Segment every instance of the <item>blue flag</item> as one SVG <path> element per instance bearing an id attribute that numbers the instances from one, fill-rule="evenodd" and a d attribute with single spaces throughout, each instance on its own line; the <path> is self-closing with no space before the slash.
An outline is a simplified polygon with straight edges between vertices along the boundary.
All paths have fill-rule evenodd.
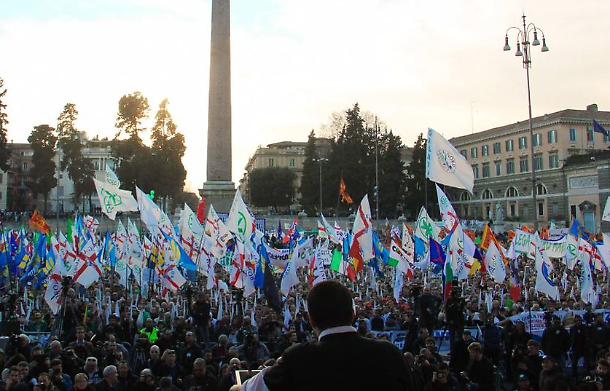
<path id="1" fill-rule="evenodd" d="M 432 270 L 434 273 L 438 273 L 442 271 L 445 264 L 445 260 L 446 256 L 440 244 L 433 239 L 431 237 L 429 242 L 430 248 L 430 261 L 432 266 Z"/>
<path id="2" fill-rule="evenodd" d="M 593 131 L 595 132 L 604 134 L 606 137 L 610 137 L 610 132 L 603 127 L 600 123 L 595 120 L 593 120 Z"/>
<path id="3" fill-rule="evenodd" d="M 389 265 L 389 252 L 385 247 L 381 241 L 377 233 L 373 231 L 373 245 L 376 259 L 378 259 L 382 260 L 385 265 Z M 376 267 L 376 271 L 378 271 L 378 268 L 376 263 L 375 262 Z"/>
<path id="4" fill-rule="evenodd" d="M 569 231 L 570 234 L 577 238 L 579 237 L 580 228 L 580 224 L 578 220 L 579 219 L 574 219 L 574 221 L 573 221 Z"/>

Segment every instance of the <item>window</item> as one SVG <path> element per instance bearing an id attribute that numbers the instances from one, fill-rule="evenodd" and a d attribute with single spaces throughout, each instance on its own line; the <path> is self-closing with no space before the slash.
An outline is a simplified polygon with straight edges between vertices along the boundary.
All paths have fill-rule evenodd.
<path id="1" fill-rule="evenodd" d="M 507 198 L 511 198 L 518 197 L 518 191 L 513 185 L 506 190 L 506 196 Z"/>
<path id="2" fill-rule="evenodd" d="M 471 158 L 476 159 L 478 156 L 478 151 L 477 147 L 472 147 L 471 150 Z"/>
<path id="3" fill-rule="evenodd" d="M 570 142 L 576 142 L 577 136 L 577 130 L 574 128 L 570 128 L 569 131 L 569 136 Z"/>
<path id="4" fill-rule="evenodd" d="M 509 212 L 511 217 L 515 217 L 516 216 L 515 211 L 516 213 L 516 205 L 514 204 L 510 204 Z"/>
<path id="5" fill-rule="evenodd" d="M 604 139 L 604 143 L 606 143 L 610 142 L 610 134 L 604 134 L 603 139 Z"/>
<path id="6" fill-rule="evenodd" d="M 493 153 L 496 154 L 500 154 L 501 152 L 501 143 L 499 142 L 493 144 Z"/>
<path id="7" fill-rule="evenodd" d="M 93 165 L 95 170 L 100 170 L 99 164 L 99 160 L 95 159 L 93 161 Z"/>
<path id="8" fill-rule="evenodd" d="M 483 158 L 484 157 L 485 157 L 489 155 L 488 145 L 483 145 L 481 148 Z"/>
<path id="9" fill-rule="evenodd" d="M 460 196 L 460 200 L 463 201 L 469 201 L 471 200 L 471 196 L 470 193 L 466 192 L 463 192 Z"/>
<path id="10" fill-rule="evenodd" d="M 557 143 L 557 131 L 555 130 L 550 130 L 547 134 L 548 138 L 548 142 L 549 144 L 553 144 Z"/>
<path id="11" fill-rule="evenodd" d="M 3 175 L 4 174 L 0 173 L 0 184 L 3 180 Z"/>
<path id="12" fill-rule="evenodd" d="M 488 178 L 490 175 L 490 164 L 488 163 L 483 163 L 482 168 L 482 174 L 483 178 Z"/>
<path id="13" fill-rule="evenodd" d="M 515 164 L 514 159 L 507 159 L 506 168 L 506 174 L 514 174 L 515 172 Z"/>
<path id="14" fill-rule="evenodd" d="M 295 159 L 290 159 L 289 163 L 289 167 L 295 167 Z"/>
<path id="15" fill-rule="evenodd" d="M 542 145 L 542 138 L 540 133 L 536 133 L 532 136 L 534 136 L 533 141 L 533 146 L 537 147 Z"/>
<path id="16" fill-rule="evenodd" d="M 528 161 L 528 156 L 526 156 L 520 158 L 520 171 L 521 173 L 530 171 L 529 170 Z"/>
<path id="17" fill-rule="evenodd" d="M 273 158 L 269 158 L 268 161 L 268 167 L 273 167 L 274 165 L 274 160 Z"/>
<path id="18" fill-rule="evenodd" d="M 542 154 L 538 154 L 534 156 L 534 169 L 537 171 L 543 170 L 543 159 Z"/>
<path id="19" fill-rule="evenodd" d="M 27 162 L 23 162 L 22 165 L 22 169 L 23 171 L 27 171 L 28 170 L 28 166 Z"/>
<path id="20" fill-rule="evenodd" d="M 547 189 L 545 185 L 541 183 L 540 183 L 536 185 L 536 191 L 537 195 L 543 195 L 547 194 Z"/>
<path id="21" fill-rule="evenodd" d="M 554 169 L 552 168 L 557 168 L 559 167 L 559 163 L 558 154 L 556 153 L 551 153 L 553 154 L 549 154 L 549 168 Z"/>
<path id="22" fill-rule="evenodd" d="M 570 208 L 570 214 L 573 220 L 574 219 L 575 219 L 577 215 L 577 212 L 576 205 L 571 205 Z"/>
<path id="23" fill-rule="evenodd" d="M 495 164 L 495 174 L 496 176 L 500 176 L 501 174 L 501 163 L 500 161 L 496 161 Z"/>
<path id="24" fill-rule="evenodd" d="M 479 177 L 479 172 L 478 165 L 474 165 L 472 166 L 475 179 L 478 179 Z"/>
<path id="25" fill-rule="evenodd" d="M 591 127 L 587 127 L 587 141 L 588 143 L 592 143 L 594 142 L 594 138 L 593 129 Z"/>
<path id="26" fill-rule="evenodd" d="M 490 189 L 486 189 L 482 194 L 482 199 L 493 199 L 493 194 Z"/>
<path id="27" fill-rule="evenodd" d="M 519 140 L 519 149 L 523 149 L 527 148 L 527 138 L 525 137 L 520 137 Z"/>
<path id="28" fill-rule="evenodd" d="M 538 216 L 544 216 L 544 202 L 539 202 L 538 205 Z"/>
<path id="29" fill-rule="evenodd" d="M 507 152 L 512 152 L 514 149 L 514 141 L 511 139 L 505 141 L 505 148 Z"/>
<path id="30" fill-rule="evenodd" d="M 465 150 L 461 150 L 460 153 L 463 157 L 464 155 L 464 158 L 467 158 L 467 150 L 463 149 Z"/>
<path id="31" fill-rule="evenodd" d="M 559 214 L 559 204 L 557 203 L 553 203 L 552 206 L 552 215 L 554 216 L 558 216 Z"/>

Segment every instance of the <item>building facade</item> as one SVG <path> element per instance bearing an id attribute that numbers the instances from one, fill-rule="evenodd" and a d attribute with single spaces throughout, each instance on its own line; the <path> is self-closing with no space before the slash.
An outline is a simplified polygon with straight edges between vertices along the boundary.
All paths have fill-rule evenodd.
<path id="1" fill-rule="evenodd" d="M 456 210 L 463 216 L 474 219 L 493 220 L 497 210 L 502 209 L 506 220 L 547 223 L 552 221 L 569 224 L 574 216 L 583 222 L 585 217 L 578 205 L 585 201 L 591 202 L 597 212 L 593 216 L 587 210 L 587 219 L 590 227 L 600 227 L 600 199 L 588 194 L 593 187 L 593 179 L 574 179 L 581 175 L 566 164 L 572 156 L 594 154 L 610 148 L 610 139 L 602 134 L 593 132 L 592 122 L 593 118 L 610 129 L 610 112 L 599 111 L 595 103 L 584 110 L 568 109 L 532 118 L 533 140 L 530 136 L 528 120 L 522 121 L 449 140 L 471 164 L 475 175 L 475 185 L 472 195 L 465 191 L 452 192 Z M 591 178 L 597 168 L 586 167 L 588 173 L 580 176 Z M 536 171 L 536 186 L 532 186 L 532 169 Z M 536 191 L 537 203 L 533 204 L 532 191 Z M 534 147 L 534 160 L 532 165 L 531 142 Z M 604 186 L 604 181 L 598 181 L 596 186 Z"/>
<path id="2" fill-rule="evenodd" d="M 1 172 L 0 189 L 0 209 L 14 211 L 30 211 L 36 208 L 44 210 L 44 198 L 40 195 L 34 196 L 28 185 L 31 180 L 29 173 L 32 167 L 33 151 L 29 143 L 10 143 L 11 157 L 9 163 L 10 167 L 7 173 Z M 90 211 L 100 207 L 98 197 L 93 193 L 90 204 L 88 199 L 83 199 L 78 206 L 74 197 L 74 185 L 66 170 L 59 170 L 56 174 L 58 185 L 49 192 L 47 200 L 47 213 L 56 213 L 65 214 L 84 209 Z M 83 131 L 81 140 L 84 144 L 83 153 L 84 157 L 90 159 L 95 171 L 95 177 L 100 180 L 104 178 L 106 167 L 114 168 L 114 162 L 111 152 L 110 142 L 106 140 L 88 140 Z M 63 156 L 62 149 L 58 149 L 54 159 L 58 169 Z"/>
<path id="3" fill-rule="evenodd" d="M 245 172 L 240 182 L 240 190 L 246 199 L 249 200 L 249 178 L 251 173 L 256 169 L 275 167 L 282 168 L 289 168 L 295 172 L 295 180 L 294 184 L 295 190 L 295 198 L 293 204 L 297 204 L 300 197 L 299 191 L 303 172 L 303 167 L 305 159 L 305 150 L 307 142 L 282 141 L 280 142 L 269 144 L 265 147 L 259 146 L 249 160 L 245 168 Z M 329 156 L 331 147 L 331 139 L 325 138 L 315 138 L 316 151 L 323 157 Z"/>

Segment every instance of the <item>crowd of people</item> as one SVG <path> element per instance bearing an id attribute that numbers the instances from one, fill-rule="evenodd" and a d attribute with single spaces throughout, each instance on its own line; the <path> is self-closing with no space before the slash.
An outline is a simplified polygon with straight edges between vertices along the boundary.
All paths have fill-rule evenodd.
<path id="1" fill-rule="evenodd" d="M 38 291 L 29 286 L 19 286 L 17 278 L 4 281 L 1 323 L 4 347 L 0 353 L 1 391 L 168 391 L 181 390 L 198 391 L 239 389 L 236 370 L 255 370 L 273 365 L 288 350 L 298 344 L 316 342 L 317 336 L 309 320 L 306 299 L 311 287 L 304 270 L 299 270 L 300 283 L 291 289 L 281 312 L 271 307 L 260 290 L 245 299 L 240 289 L 207 289 L 207 277 L 200 275 L 174 294 L 152 289 L 143 294 L 134 282 L 126 289 L 111 271 L 87 289 L 65 278 L 62 285 L 63 298 L 61 310 L 54 316 Z M 578 294 L 579 274 L 578 265 L 570 271 L 560 259 L 553 259 L 553 274 L 562 279 L 560 300 L 552 300 L 534 289 L 534 260 L 519 255 L 519 278 L 523 283 L 523 296 L 519 301 L 511 297 L 508 284 L 499 284 L 479 273 L 454 284 L 450 298 L 443 298 L 443 280 L 419 269 L 403 286 L 397 302 L 393 297 L 394 281 L 392 270 L 384 267 L 376 278 L 362 274 L 355 282 L 326 268 L 326 278 L 338 280 L 352 291 L 354 313 L 353 325 L 361 336 L 394 343 L 403 355 L 405 377 L 408 390 L 492 390 L 496 389 L 535 390 L 610 390 L 610 334 L 605 309 L 609 308 L 607 269 L 595 275 L 599 298 L 596 308 L 580 299 Z M 216 264 L 217 277 L 228 279 L 228 272 Z M 530 314 L 544 311 L 542 327 Z M 401 341 L 393 340 L 393 334 L 404 336 Z M 508 238 L 498 235 L 498 240 L 504 244 Z M 279 241 L 271 239 L 270 243 L 281 246 Z M 353 376 L 366 376 L 375 374 L 358 373 Z M 100 291 L 106 297 L 101 304 Z"/>

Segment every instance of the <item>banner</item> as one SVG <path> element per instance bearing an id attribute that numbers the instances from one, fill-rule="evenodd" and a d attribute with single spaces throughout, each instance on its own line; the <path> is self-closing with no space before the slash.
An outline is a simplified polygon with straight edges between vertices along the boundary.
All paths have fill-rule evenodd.
<path id="1" fill-rule="evenodd" d="M 527 253 L 531 252 L 531 244 L 532 236 L 531 234 L 519 229 L 518 228 L 515 232 L 514 244 L 514 248 L 516 252 L 523 253 Z"/>
<path id="2" fill-rule="evenodd" d="M 565 235 L 558 239 L 548 240 L 541 240 L 544 249 L 546 253 L 549 258 L 562 258 L 566 256 L 567 247 L 568 243 Z"/>

